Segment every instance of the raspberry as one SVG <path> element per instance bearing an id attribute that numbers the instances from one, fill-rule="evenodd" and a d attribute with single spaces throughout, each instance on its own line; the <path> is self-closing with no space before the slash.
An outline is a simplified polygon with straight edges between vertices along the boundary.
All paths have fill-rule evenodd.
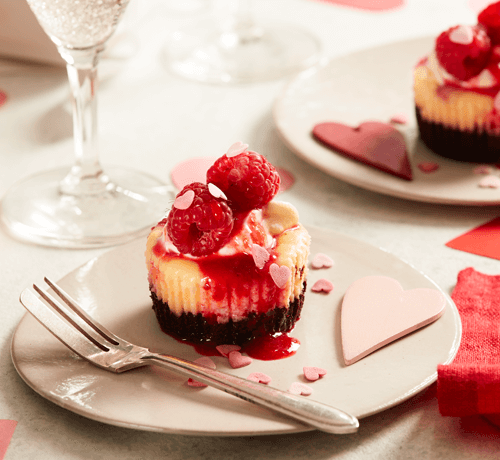
<path id="1" fill-rule="evenodd" d="M 440 34 L 436 41 L 436 54 L 439 61 L 446 71 L 460 80 L 464 81 L 468 80 L 481 72 L 486 65 L 490 56 L 491 44 L 489 37 L 481 26 L 455 26 Z"/>
<path id="2" fill-rule="evenodd" d="M 176 199 L 182 197 L 190 190 L 194 192 L 194 197 L 186 209 L 172 208 L 167 218 L 166 227 L 168 235 L 172 242 L 181 253 L 196 256 L 202 256 L 211 254 L 219 250 L 229 239 L 233 226 L 233 216 L 232 211 L 224 199 L 214 197 L 210 192 L 207 185 L 195 182 L 184 187 L 182 191 L 178 194 Z M 181 208 L 185 208 L 184 204 Z"/>
<path id="3" fill-rule="evenodd" d="M 478 14 L 478 23 L 484 27 L 493 45 L 500 44 L 500 2 L 496 2 L 488 6 Z"/>
<path id="4" fill-rule="evenodd" d="M 224 155 L 215 162 L 207 172 L 207 183 L 213 183 L 225 193 L 233 210 L 242 212 L 260 208 L 269 202 L 275 196 L 279 189 L 280 178 L 275 168 L 261 155 L 255 152 L 250 151 L 246 151 L 236 156 L 230 157 Z"/>

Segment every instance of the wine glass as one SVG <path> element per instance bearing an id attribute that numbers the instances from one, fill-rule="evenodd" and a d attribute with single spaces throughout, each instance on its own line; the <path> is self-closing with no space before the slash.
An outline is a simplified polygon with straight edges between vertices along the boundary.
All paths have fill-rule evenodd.
<path id="1" fill-rule="evenodd" d="M 208 83 L 250 83 L 281 78 L 297 72 L 314 65 L 320 58 L 320 46 L 318 40 L 307 32 L 295 26 L 274 24 L 268 27 L 258 24 L 253 18 L 251 10 L 251 0 L 234 0 L 235 11 L 228 22 L 221 26 L 215 21 L 209 19 L 175 32 L 165 46 L 164 53 L 166 64 L 172 72 L 186 78 Z"/>
<path id="2" fill-rule="evenodd" d="M 162 215 L 168 201 L 172 196 L 172 189 L 159 180 L 145 173 L 120 167 L 113 167 L 104 172 L 100 164 L 97 142 L 96 108 L 97 68 L 98 60 L 106 42 L 113 33 L 129 0 L 27 0 L 44 30 L 56 45 L 66 63 L 72 99 L 75 160 L 73 166 L 39 173 L 18 182 L 7 192 L 1 203 L 1 221 L 11 233 L 20 239 L 43 245 L 70 248 L 99 247 L 122 243 L 146 232 Z"/>

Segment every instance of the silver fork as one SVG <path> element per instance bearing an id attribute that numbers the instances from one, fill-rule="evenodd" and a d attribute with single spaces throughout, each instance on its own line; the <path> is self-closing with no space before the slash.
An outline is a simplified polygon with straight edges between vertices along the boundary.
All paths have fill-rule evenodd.
<path id="1" fill-rule="evenodd" d="M 154 353 L 145 348 L 134 345 L 118 337 L 94 320 L 62 289 L 49 279 L 43 278 L 53 291 L 64 302 L 61 302 L 53 295 L 34 284 L 33 288 L 39 295 L 27 288 L 21 293 L 20 301 L 28 311 L 60 341 L 80 356 L 100 368 L 117 373 L 143 366 L 152 365 L 160 366 L 226 392 L 247 401 L 261 405 L 299 421 L 311 427 L 330 433 L 343 434 L 356 432 L 359 426 L 358 420 L 353 416 L 336 408 L 299 396 L 229 374 L 214 370 L 190 361 L 168 355 Z"/>

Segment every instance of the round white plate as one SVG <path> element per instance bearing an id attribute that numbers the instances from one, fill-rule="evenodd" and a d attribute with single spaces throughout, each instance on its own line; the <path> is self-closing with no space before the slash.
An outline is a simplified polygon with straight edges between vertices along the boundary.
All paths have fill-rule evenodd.
<path id="1" fill-rule="evenodd" d="M 427 37 L 385 45 L 337 58 L 322 66 L 313 68 L 300 74 L 288 84 L 276 101 L 273 110 L 274 121 L 281 137 L 291 150 L 310 163 L 334 177 L 363 188 L 380 193 L 423 202 L 462 205 L 500 205 L 500 189 L 480 188 L 478 184 L 481 177 L 473 173 L 475 164 L 462 163 L 442 158 L 429 151 L 419 139 L 413 99 L 413 69 L 417 62 L 433 48 L 434 37 Z M 310 132 L 317 123 L 332 121 L 343 123 L 354 127 L 368 120 L 389 122 L 393 115 L 404 113 L 410 121 L 405 125 L 395 125 L 405 136 L 413 172 L 413 181 L 403 180 L 342 156 L 314 140 Z M 432 173 L 425 173 L 419 170 L 417 164 L 429 161 L 438 163 L 440 168 Z"/>
<path id="2" fill-rule="evenodd" d="M 314 391 L 310 397 L 345 410 L 360 418 L 378 412 L 402 402 L 432 383 L 437 377 L 437 365 L 452 361 L 460 342 L 461 324 L 456 308 L 448 295 L 445 314 L 434 323 L 387 346 L 348 367 L 343 364 L 339 330 L 340 304 L 347 287 L 360 277 L 379 274 L 394 277 L 407 289 L 422 287 L 439 288 L 423 274 L 391 254 L 360 241 L 324 229 L 309 228 L 312 238 L 311 255 L 322 251 L 334 258 L 335 264 L 331 269 L 310 270 L 308 280 L 309 287 L 320 277 L 331 279 L 336 287 L 329 295 L 307 292 L 302 317 L 291 335 L 302 342 L 295 356 L 275 361 L 254 361 L 249 366 L 235 370 L 231 369 L 225 357 L 213 357 L 218 369 L 246 377 L 253 372 L 264 372 L 273 378 L 271 385 L 286 391 L 294 381 L 303 381 L 302 370 L 304 366 L 324 367 L 329 373 L 319 380 L 308 384 Z M 141 368 L 121 374 L 115 374 L 96 368 L 72 353 L 40 325 L 31 315 L 27 314 L 22 319 L 13 337 L 12 358 L 18 372 L 28 385 L 45 398 L 69 410 L 98 421 L 131 428 L 174 433 L 205 435 L 259 435 L 306 431 L 307 427 L 212 388 L 195 388 L 186 386 L 186 379 L 159 368 Z M 151 307 L 144 258 L 144 240 L 138 240 L 105 253 L 65 276 L 60 282 L 96 319 L 118 335 L 130 341 L 149 348 L 189 359 L 200 357 L 190 345 L 179 343 L 160 331 Z"/>

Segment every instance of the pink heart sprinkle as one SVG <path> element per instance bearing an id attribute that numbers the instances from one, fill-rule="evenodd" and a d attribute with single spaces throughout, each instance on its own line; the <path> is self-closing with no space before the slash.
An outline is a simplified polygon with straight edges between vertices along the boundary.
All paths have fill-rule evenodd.
<path id="1" fill-rule="evenodd" d="M 473 32 L 471 27 L 467 25 L 461 25 L 456 28 L 452 30 L 449 36 L 450 41 L 457 44 L 468 45 L 472 43 L 474 37 Z"/>
<path id="2" fill-rule="evenodd" d="M 259 245 L 253 243 L 252 248 L 252 255 L 254 262 L 257 267 L 257 268 L 262 269 L 265 265 L 269 259 L 270 255 L 268 251 L 264 248 Z"/>
<path id="3" fill-rule="evenodd" d="M 432 162 L 423 162 L 418 164 L 418 168 L 423 172 L 426 173 L 430 173 L 435 171 L 439 169 L 439 164 Z"/>
<path id="4" fill-rule="evenodd" d="M 202 366 L 213 369 L 216 369 L 216 366 L 212 359 L 208 357 L 202 357 L 195 360 L 194 359 L 194 363 L 200 364 Z M 191 378 L 189 378 L 187 382 L 187 385 L 193 387 L 207 387 L 207 385 L 201 382 L 195 380 Z"/>
<path id="5" fill-rule="evenodd" d="M 224 357 L 228 357 L 229 353 L 233 351 L 238 351 L 242 348 L 238 345 L 230 344 L 226 344 L 224 345 L 220 345 L 216 346 L 217 351 Z"/>
<path id="6" fill-rule="evenodd" d="M 289 392 L 293 394 L 305 396 L 310 396 L 313 392 L 312 388 L 300 382 L 293 382 L 290 387 Z"/>
<path id="7" fill-rule="evenodd" d="M 328 268 L 332 267 L 334 263 L 332 259 L 327 255 L 322 253 L 317 253 L 313 259 L 311 265 L 314 269 Z"/>
<path id="8" fill-rule="evenodd" d="M 247 378 L 249 380 L 254 381 L 259 383 L 268 384 L 270 383 L 272 379 L 267 375 L 263 373 L 257 372 L 255 372 L 250 374 Z"/>
<path id="9" fill-rule="evenodd" d="M 303 370 L 304 375 L 307 380 L 311 381 L 315 381 L 327 374 L 327 372 L 325 369 L 317 367 L 304 367 Z"/>
<path id="10" fill-rule="evenodd" d="M 326 279 L 323 278 L 316 281 L 311 288 L 313 292 L 323 292 L 328 293 L 332 291 L 334 287 L 333 283 L 330 281 Z"/>
<path id="11" fill-rule="evenodd" d="M 238 351 L 231 351 L 228 356 L 229 362 L 232 368 L 237 369 L 235 368 L 240 368 L 248 365 L 252 363 L 252 358 L 248 357 L 249 356 L 244 356 Z"/>
<path id="12" fill-rule="evenodd" d="M 245 144 L 240 141 L 237 141 L 237 142 L 231 145 L 228 150 L 226 154 L 227 157 L 233 157 L 238 155 L 246 151 L 248 147 L 248 144 Z"/>
<path id="13" fill-rule="evenodd" d="M 189 208 L 194 200 L 195 194 L 193 190 L 187 190 L 183 195 L 177 196 L 174 202 L 173 206 L 176 208 L 180 210 L 184 210 Z"/>
<path id="14" fill-rule="evenodd" d="M 494 170 L 492 166 L 486 165 L 480 165 L 476 167 L 475 167 L 473 171 L 474 174 L 485 174 L 483 175 L 491 174 L 493 171 Z"/>
<path id="15" fill-rule="evenodd" d="M 402 113 L 398 113 L 398 114 L 393 115 L 390 120 L 390 122 L 398 124 L 403 124 L 403 125 L 408 123 L 408 118 L 406 114 Z"/>
<path id="16" fill-rule="evenodd" d="M 494 175 L 487 175 L 481 179 L 478 185 L 482 188 L 500 188 L 500 178 Z"/>
<path id="17" fill-rule="evenodd" d="M 287 266 L 279 266 L 275 263 L 272 263 L 269 270 L 272 278 L 275 283 L 280 289 L 284 288 L 291 276 L 291 269 Z"/>
<path id="18" fill-rule="evenodd" d="M 227 198 L 226 196 L 219 187 L 218 188 L 215 184 L 209 183 L 208 186 L 209 193 L 215 198 L 221 198 L 225 200 L 227 200 Z"/>

